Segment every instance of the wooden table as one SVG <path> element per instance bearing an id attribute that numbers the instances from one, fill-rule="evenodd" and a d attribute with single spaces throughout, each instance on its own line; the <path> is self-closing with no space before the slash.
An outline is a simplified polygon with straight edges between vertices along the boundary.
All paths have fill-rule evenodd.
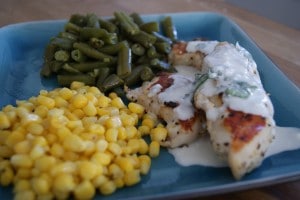
<path id="1" fill-rule="evenodd" d="M 0 27 L 9 24 L 28 21 L 55 19 L 67 19 L 72 13 L 95 13 L 100 16 L 105 16 L 112 15 L 114 11 L 121 10 L 127 12 L 137 12 L 141 14 L 154 13 L 201 11 L 209 11 L 218 12 L 231 18 L 241 26 L 285 74 L 300 88 L 300 31 L 292 29 L 280 24 L 226 3 L 222 0 L 145 0 L 83 0 L 42 0 L 44 1 L 34 0 L 29 1 L 23 0 L 1 1 L 0 14 Z M 298 199 L 300 196 L 300 181 L 296 181 L 262 188 L 249 190 L 222 195 L 203 198 L 208 200 L 221 199 L 264 199 L 268 200 L 279 199 Z"/>

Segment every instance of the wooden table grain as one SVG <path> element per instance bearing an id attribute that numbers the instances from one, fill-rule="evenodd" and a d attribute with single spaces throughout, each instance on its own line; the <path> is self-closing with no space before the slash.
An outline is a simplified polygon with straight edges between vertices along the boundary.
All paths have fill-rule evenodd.
<path id="1" fill-rule="evenodd" d="M 121 0 L 30 0 L 11 0 L 1 2 L 0 13 L 0 27 L 14 23 L 39 20 L 60 19 L 68 19 L 71 14 L 76 13 L 94 13 L 100 16 L 107 16 L 112 15 L 114 11 L 121 10 L 127 12 L 137 12 L 141 14 L 158 13 L 166 13 L 198 11 L 208 11 L 217 12 L 229 17 L 245 30 L 248 34 L 282 71 L 300 88 L 300 31 L 293 29 L 229 4 L 221 0 Z M 285 199 L 298 199 L 300 196 L 300 180 L 278 184 L 276 185 L 231 193 L 203 198 L 200 199 L 213 200 L 234 199 L 238 200 L 243 199 L 262 199 L 266 200 Z"/>

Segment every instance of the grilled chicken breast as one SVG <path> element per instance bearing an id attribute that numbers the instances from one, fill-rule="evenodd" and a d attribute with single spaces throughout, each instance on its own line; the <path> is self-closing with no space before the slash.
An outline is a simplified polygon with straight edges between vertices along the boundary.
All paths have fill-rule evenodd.
<path id="1" fill-rule="evenodd" d="M 274 129 L 275 123 L 273 119 L 273 109 L 272 104 L 267 94 L 263 88 L 257 69 L 256 64 L 248 51 L 238 45 L 233 45 L 225 42 L 221 43 L 214 41 L 195 41 L 189 42 L 184 45 L 175 46 L 171 57 L 173 65 L 192 65 L 188 58 L 195 57 L 201 53 L 204 59 L 200 61 L 201 65 L 195 65 L 196 68 L 200 68 L 201 72 L 199 80 L 200 84 L 194 95 L 194 103 L 195 107 L 204 111 L 206 116 L 207 123 L 207 127 L 213 147 L 216 153 L 228 161 L 229 166 L 235 178 L 239 179 L 252 170 L 260 165 L 268 148 L 274 137 Z M 179 47 L 187 49 L 178 50 Z"/>
<path id="2" fill-rule="evenodd" d="M 133 101 L 135 101 L 143 105 L 147 111 L 154 114 L 166 122 L 166 127 L 168 131 L 168 136 L 166 141 L 161 141 L 161 145 L 172 148 L 188 144 L 196 139 L 200 134 L 205 132 L 206 129 L 204 121 L 205 121 L 204 114 L 200 115 L 200 111 L 195 108 L 192 103 L 193 96 L 194 82 L 193 77 L 177 73 L 173 74 L 167 73 L 161 73 L 150 82 L 145 82 L 141 87 L 127 91 L 127 98 Z"/>

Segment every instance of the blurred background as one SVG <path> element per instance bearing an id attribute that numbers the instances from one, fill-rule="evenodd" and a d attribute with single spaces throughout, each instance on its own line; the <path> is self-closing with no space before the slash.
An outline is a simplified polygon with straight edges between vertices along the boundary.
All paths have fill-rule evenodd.
<path id="1" fill-rule="evenodd" d="M 300 0 L 252 0 L 248 1 L 244 0 L 226 0 L 224 1 L 253 12 L 270 19 L 286 25 L 292 28 L 294 28 L 300 30 Z"/>

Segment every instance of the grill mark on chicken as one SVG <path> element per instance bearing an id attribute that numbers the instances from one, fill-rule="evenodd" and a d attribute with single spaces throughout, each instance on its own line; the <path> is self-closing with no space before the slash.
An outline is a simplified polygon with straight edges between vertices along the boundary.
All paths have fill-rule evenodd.
<path id="1" fill-rule="evenodd" d="M 264 128 L 266 124 L 266 120 L 264 117 L 257 115 L 250 114 L 239 111 L 228 109 L 229 113 L 228 115 L 224 120 L 224 126 L 229 130 L 232 135 L 232 139 L 233 139 L 231 147 L 233 148 L 233 150 L 237 151 L 243 147 L 243 146 L 249 142 Z"/>
<path id="2" fill-rule="evenodd" d="M 175 80 L 171 77 L 169 76 L 172 74 L 166 73 L 160 73 L 158 77 L 158 80 L 151 85 L 150 86 L 149 88 L 153 87 L 154 85 L 158 84 L 162 86 L 162 90 L 161 88 L 160 92 L 163 92 L 168 88 L 173 85 L 174 81 Z"/>
<path id="3" fill-rule="evenodd" d="M 164 105 L 171 108 L 175 108 L 180 104 L 177 102 L 170 101 L 168 102 L 164 102 Z"/>
<path id="4" fill-rule="evenodd" d="M 191 118 L 186 120 L 179 120 L 180 125 L 184 131 L 185 130 L 188 131 L 192 131 L 193 124 L 195 123 L 197 116 L 198 115 L 193 115 L 195 116 Z"/>
<path id="5" fill-rule="evenodd" d="M 179 42 L 174 44 L 172 49 L 174 53 L 180 55 L 188 52 L 186 51 L 187 43 L 185 42 Z"/>

